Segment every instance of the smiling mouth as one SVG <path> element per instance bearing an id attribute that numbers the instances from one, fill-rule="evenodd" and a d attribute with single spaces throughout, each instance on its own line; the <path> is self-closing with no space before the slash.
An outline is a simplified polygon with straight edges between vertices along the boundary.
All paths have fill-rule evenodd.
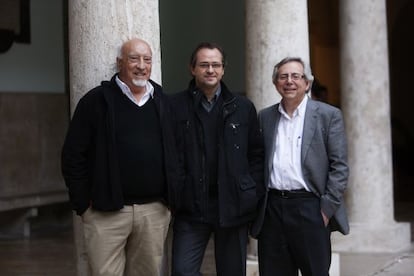
<path id="1" fill-rule="evenodd" d="M 146 76 L 146 74 L 142 73 L 134 73 L 134 76 L 138 78 L 141 78 Z"/>

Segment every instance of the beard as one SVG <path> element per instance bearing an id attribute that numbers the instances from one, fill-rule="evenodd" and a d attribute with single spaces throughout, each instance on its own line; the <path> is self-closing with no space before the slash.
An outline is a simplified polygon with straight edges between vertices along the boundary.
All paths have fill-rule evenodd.
<path id="1" fill-rule="evenodd" d="M 133 79 L 132 82 L 135 86 L 140 87 L 145 87 L 147 83 L 147 80 L 139 79 Z"/>

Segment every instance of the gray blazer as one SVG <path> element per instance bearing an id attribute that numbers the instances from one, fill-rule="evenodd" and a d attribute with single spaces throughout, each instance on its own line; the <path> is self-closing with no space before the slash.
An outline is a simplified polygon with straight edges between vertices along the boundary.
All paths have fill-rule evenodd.
<path id="1" fill-rule="evenodd" d="M 325 215 L 330 218 L 329 226 L 332 231 L 339 231 L 344 234 L 349 234 L 349 226 L 345 208 L 343 196 L 347 185 L 349 171 L 347 163 L 347 146 L 343 118 L 340 110 L 327 104 L 309 99 L 306 108 L 304 126 L 302 138 L 301 157 L 303 176 L 306 183 L 313 193 L 320 198 L 321 208 Z M 265 156 L 264 177 L 264 188 L 266 192 L 259 204 L 259 210 L 258 215 L 251 229 L 251 235 L 255 238 L 259 234 L 265 215 L 268 193 L 268 185 L 272 168 L 276 135 L 278 127 L 278 123 L 281 115 L 278 109 L 278 103 L 262 110 L 259 114 L 259 120 L 264 139 Z"/>

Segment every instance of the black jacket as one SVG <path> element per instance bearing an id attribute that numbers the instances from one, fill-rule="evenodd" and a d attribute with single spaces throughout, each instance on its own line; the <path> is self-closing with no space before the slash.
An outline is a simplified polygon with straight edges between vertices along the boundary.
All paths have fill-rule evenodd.
<path id="1" fill-rule="evenodd" d="M 101 85 L 91 90 L 80 99 L 71 121 L 62 151 L 62 172 L 69 191 L 69 197 L 73 208 L 79 216 L 90 206 L 101 211 L 112 211 L 121 209 L 124 205 L 115 141 L 114 124 L 114 113 L 113 96 L 117 93 L 122 93 L 113 76 L 111 81 L 103 81 Z M 168 195 L 165 195 L 165 202 L 173 203 L 170 190 L 177 176 L 176 175 L 177 156 L 172 126 L 173 126 L 169 100 L 163 93 L 161 86 L 150 80 L 154 88 L 154 100 L 160 121 L 163 143 L 164 159 L 168 191 Z"/>
<path id="2" fill-rule="evenodd" d="M 238 226 L 249 222 L 254 218 L 258 199 L 261 195 L 257 194 L 256 186 L 263 181 L 263 142 L 261 136 L 255 107 L 249 100 L 244 97 L 232 94 L 222 81 L 221 86 L 222 90 L 220 97 L 223 97 L 223 105 L 219 107 L 220 111 L 218 127 L 218 162 L 217 166 L 219 211 L 219 225 L 223 227 Z M 176 120 L 176 138 L 180 155 L 181 180 L 176 192 L 177 197 L 176 212 L 177 216 L 200 222 L 206 221 L 207 206 L 209 195 L 205 172 L 205 158 L 202 127 L 196 111 L 199 106 L 203 94 L 194 87 L 194 80 L 192 80 L 188 89 L 175 95 L 172 100 L 173 107 Z"/>

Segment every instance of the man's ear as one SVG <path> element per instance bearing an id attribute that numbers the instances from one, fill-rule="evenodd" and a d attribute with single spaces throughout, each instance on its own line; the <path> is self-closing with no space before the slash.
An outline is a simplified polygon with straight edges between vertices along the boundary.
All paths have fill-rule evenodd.
<path id="1" fill-rule="evenodd" d="M 195 75 L 194 72 L 195 67 L 190 64 L 189 67 L 189 71 L 193 77 Z"/>
<path id="2" fill-rule="evenodd" d="M 306 80 L 307 83 L 306 90 L 304 91 L 309 92 L 311 88 L 311 82 L 308 80 Z"/>
<path id="3" fill-rule="evenodd" d="M 119 71 L 121 67 L 121 65 L 122 59 L 118 57 L 116 59 L 116 64 L 118 72 Z"/>

